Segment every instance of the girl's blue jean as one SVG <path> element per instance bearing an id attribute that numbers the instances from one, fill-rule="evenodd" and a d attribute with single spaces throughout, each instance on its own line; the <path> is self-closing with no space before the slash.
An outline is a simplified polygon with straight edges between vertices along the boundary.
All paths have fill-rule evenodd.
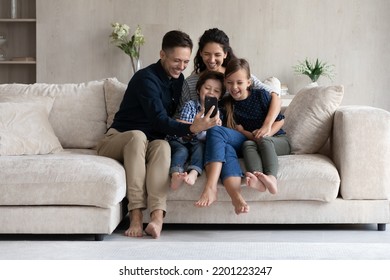
<path id="1" fill-rule="evenodd" d="M 171 164 L 169 173 L 177 172 L 182 173 L 185 171 L 196 170 L 200 176 L 202 174 L 204 163 L 204 143 L 200 141 L 186 143 L 184 144 L 176 140 L 170 140 L 169 143 L 171 147 Z M 185 165 L 188 161 L 188 166 Z"/>
<path id="2" fill-rule="evenodd" d="M 223 182 L 226 178 L 231 177 L 242 177 L 243 173 L 238 159 L 241 155 L 241 151 L 242 145 L 247 139 L 243 134 L 235 130 L 225 127 L 221 126 L 217 126 L 208 130 L 207 133 L 205 149 L 205 165 L 212 162 L 222 162 L 222 168 L 220 177 Z"/>

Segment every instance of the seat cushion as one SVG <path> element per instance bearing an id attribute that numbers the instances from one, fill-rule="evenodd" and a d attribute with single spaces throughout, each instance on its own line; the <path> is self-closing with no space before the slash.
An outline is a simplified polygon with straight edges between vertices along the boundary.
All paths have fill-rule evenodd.
<path id="1" fill-rule="evenodd" d="M 309 155 L 295 155 L 279 156 L 278 192 L 275 196 L 267 192 L 260 192 L 246 186 L 244 177 L 242 181 L 242 194 L 247 202 L 254 201 L 302 200 L 307 200 L 328 202 L 335 200 L 338 195 L 340 183 L 340 178 L 337 170 L 334 164 L 328 157 L 317 154 Z M 182 200 L 197 201 L 200 197 L 204 185 L 206 180 L 205 172 L 198 179 L 195 185 L 190 187 L 185 185 L 177 190 L 169 192 L 169 200 Z M 232 201 L 220 183 L 218 191 L 218 201 Z M 241 160 L 243 171 L 244 169 L 243 160 Z"/>
<path id="2" fill-rule="evenodd" d="M 4 156 L 0 157 L 0 163 L 2 170 L 0 173 L 0 205 L 84 205 L 108 208 L 119 203 L 125 196 L 126 192 L 125 171 L 121 164 L 112 159 L 95 155 L 95 151 L 88 152 L 73 150 L 65 150 L 56 154 L 40 155 L 16 156 Z"/>

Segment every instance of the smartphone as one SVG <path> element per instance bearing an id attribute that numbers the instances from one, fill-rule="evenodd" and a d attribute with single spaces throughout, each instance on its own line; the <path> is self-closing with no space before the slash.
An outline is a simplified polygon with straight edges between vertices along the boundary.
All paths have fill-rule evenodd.
<path id="1" fill-rule="evenodd" d="M 212 97 L 206 96 L 205 99 L 205 116 L 208 113 L 212 106 L 216 106 L 215 107 L 211 115 L 210 116 L 211 118 L 215 116 L 217 114 L 218 108 L 218 99 L 216 97 Z"/>

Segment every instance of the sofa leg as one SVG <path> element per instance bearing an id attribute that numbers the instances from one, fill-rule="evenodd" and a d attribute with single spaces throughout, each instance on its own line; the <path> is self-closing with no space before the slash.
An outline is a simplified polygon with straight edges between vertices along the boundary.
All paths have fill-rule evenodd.
<path id="1" fill-rule="evenodd" d="M 104 234 L 95 234 L 95 241 L 103 241 L 105 236 Z"/>
<path id="2" fill-rule="evenodd" d="M 386 231 L 386 224 L 378 224 L 378 231 Z"/>

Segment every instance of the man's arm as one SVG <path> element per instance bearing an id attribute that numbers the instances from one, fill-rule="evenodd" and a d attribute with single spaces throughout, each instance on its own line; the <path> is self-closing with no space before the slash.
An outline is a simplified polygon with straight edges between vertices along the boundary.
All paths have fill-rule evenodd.
<path id="1" fill-rule="evenodd" d="M 167 135 L 171 135 L 184 136 L 191 133 L 190 128 L 190 124 L 186 124 L 181 122 L 178 122 L 173 118 L 169 116 L 167 111 L 162 100 L 164 92 L 159 83 L 153 79 L 148 77 L 146 77 L 138 82 L 136 93 L 138 98 L 148 120 L 152 125 L 155 130 Z M 169 100 L 165 102 L 170 102 Z"/>
<path id="2" fill-rule="evenodd" d="M 191 124 L 190 129 L 191 133 L 196 134 L 206 130 L 219 124 L 221 121 L 219 117 L 219 109 L 216 115 L 212 118 L 210 117 L 213 111 L 214 110 L 210 110 L 202 119 L 202 115 L 204 114 L 204 108 L 202 107 L 201 111 L 197 114 L 195 118 L 193 123 Z"/>

